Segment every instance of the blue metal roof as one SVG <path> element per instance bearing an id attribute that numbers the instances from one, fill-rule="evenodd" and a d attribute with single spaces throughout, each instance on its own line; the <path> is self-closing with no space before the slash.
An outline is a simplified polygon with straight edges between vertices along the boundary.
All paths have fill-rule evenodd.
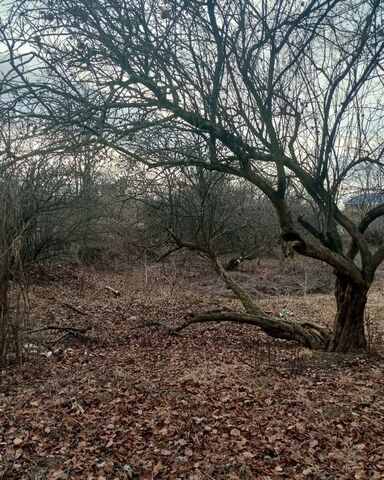
<path id="1" fill-rule="evenodd" d="M 366 192 L 351 198 L 345 202 L 345 205 L 356 205 L 373 204 L 377 204 L 384 203 L 384 193 L 380 192 Z"/>

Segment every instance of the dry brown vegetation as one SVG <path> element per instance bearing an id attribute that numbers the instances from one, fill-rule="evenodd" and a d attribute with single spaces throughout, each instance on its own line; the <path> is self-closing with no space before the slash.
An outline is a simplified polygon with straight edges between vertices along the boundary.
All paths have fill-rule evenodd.
<path id="1" fill-rule="evenodd" d="M 55 265 L 33 279 L 29 294 L 32 322 L 37 325 L 69 325 L 87 329 L 87 338 L 53 331 L 35 333 L 36 343 L 41 342 L 54 353 L 49 359 L 37 354 L 21 367 L 10 367 L 2 371 L 0 399 L 0 479 L 216 479 L 317 479 L 384 479 L 384 369 L 381 335 L 384 331 L 382 290 L 384 282 L 380 274 L 370 295 L 368 310 L 372 353 L 359 356 L 342 356 L 310 351 L 291 343 L 272 339 L 250 326 L 224 324 L 194 325 L 175 337 L 148 323 L 154 320 L 172 324 L 179 322 L 187 312 L 222 306 L 238 307 L 237 303 L 203 263 L 185 274 L 171 258 L 165 266 L 159 264 L 116 272 L 95 272 L 74 267 Z M 236 276 L 259 300 L 265 309 L 275 313 L 285 308 L 293 313 L 292 319 L 329 322 L 334 312 L 333 299 L 325 272 L 318 293 L 310 293 L 309 284 L 318 285 L 314 278 L 321 267 L 296 261 L 289 264 L 271 260 L 242 266 Z M 64 304 L 75 306 L 82 314 Z M 118 291 L 117 296 L 106 285 Z"/>

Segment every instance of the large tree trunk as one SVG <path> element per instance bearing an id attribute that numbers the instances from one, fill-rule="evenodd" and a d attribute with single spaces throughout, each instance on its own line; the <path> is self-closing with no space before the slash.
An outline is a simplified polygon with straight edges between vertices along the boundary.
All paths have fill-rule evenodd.
<path id="1" fill-rule="evenodd" d="M 332 337 L 329 346 L 329 351 L 347 353 L 366 349 L 367 345 L 364 328 L 364 316 L 369 286 L 359 285 L 352 282 L 344 276 L 338 274 L 335 286 L 335 292 L 337 308 Z"/>

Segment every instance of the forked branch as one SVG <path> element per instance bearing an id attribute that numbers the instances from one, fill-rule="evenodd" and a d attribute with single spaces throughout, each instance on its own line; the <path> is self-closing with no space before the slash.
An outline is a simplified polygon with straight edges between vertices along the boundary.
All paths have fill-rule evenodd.
<path id="1" fill-rule="evenodd" d="M 269 335 L 275 338 L 279 338 L 298 342 L 306 347 L 318 350 L 326 350 L 332 334 L 327 328 L 307 322 L 296 322 L 273 317 L 266 314 L 259 308 L 251 297 L 234 279 L 223 266 L 212 246 L 204 247 L 189 242 L 185 242 L 178 238 L 173 234 L 175 241 L 180 248 L 184 247 L 202 253 L 210 262 L 213 268 L 216 272 L 223 280 L 228 288 L 233 291 L 242 304 L 246 312 L 226 311 L 213 311 L 197 314 L 191 314 L 187 316 L 184 322 L 173 327 L 168 327 L 158 322 L 153 323 L 167 328 L 167 330 L 173 333 L 177 333 L 189 326 L 196 323 L 217 322 L 232 322 L 242 324 L 248 324 L 256 326 L 260 328 Z"/>

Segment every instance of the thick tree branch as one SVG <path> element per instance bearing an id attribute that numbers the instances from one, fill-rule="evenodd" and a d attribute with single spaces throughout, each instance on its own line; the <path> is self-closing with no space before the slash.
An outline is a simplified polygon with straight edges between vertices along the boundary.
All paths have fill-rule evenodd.
<path id="1" fill-rule="evenodd" d="M 177 333 L 189 326 L 197 323 L 216 322 L 232 322 L 242 324 L 247 324 L 259 327 L 266 333 L 272 337 L 284 339 L 292 341 L 296 341 L 305 346 L 313 349 L 322 350 L 327 348 L 330 337 L 330 331 L 323 327 L 306 322 L 302 323 L 273 318 L 268 316 L 237 312 L 222 311 L 212 313 L 208 312 L 190 316 L 182 324 L 170 328 L 170 331 Z"/>

